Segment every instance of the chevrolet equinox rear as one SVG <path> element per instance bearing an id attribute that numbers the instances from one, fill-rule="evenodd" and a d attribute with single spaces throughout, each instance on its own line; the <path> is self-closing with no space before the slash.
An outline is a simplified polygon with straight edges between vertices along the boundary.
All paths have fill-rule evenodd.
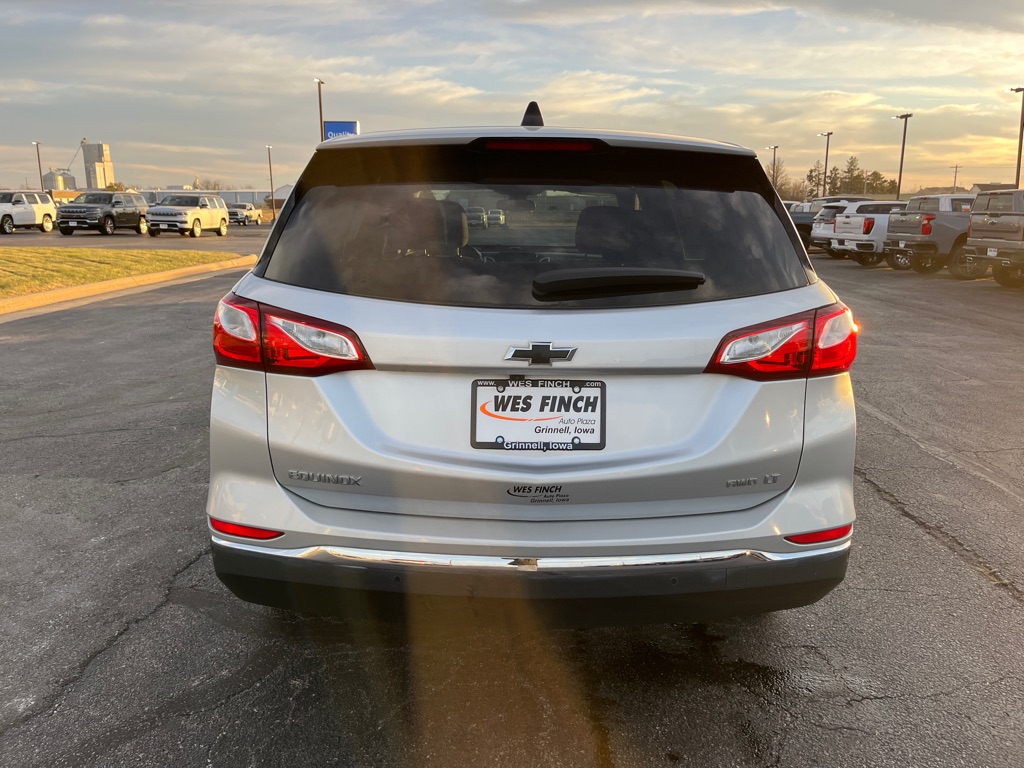
<path id="1" fill-rule="evenodd" d="M 667 136 L 529 126 L 392 132 L 340 138 L 321 144 L 298 181 L 253 271 L 242 278 L 215 310 L 209 516 L 215 572 L 238 597 L 261 604 L 347 613 L 351 606 L 423 595 L 475 601 L 517 601 L 553 618 L 582 614 L 602 622 L 687 620 L 794 608 L 817 601 L 841 582 L 846 572 L 853 520 L 854 404 L 849 374 L 858 334 L 850 312 L 816 276 L 788 216 L 753 153 L 732 145 Z M 467 209 L 505 210 L 509 228 L 469 228 Z"/>

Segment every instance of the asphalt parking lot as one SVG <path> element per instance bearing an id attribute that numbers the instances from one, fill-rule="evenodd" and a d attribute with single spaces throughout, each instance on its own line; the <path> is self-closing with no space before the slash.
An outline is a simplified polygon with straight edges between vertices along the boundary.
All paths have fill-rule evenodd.
<path id="1" fill-rule="evenodd" d="M 0 513 L 7 524 L 0 561 L 0 765 L 25 766 L 773 766 L 1011 766 L 1024 760 L 1024 536 L 1018 523 L 1024 503 L 1024 403 L 1013 397 L 1024 365 L 1013 353 L 1024 292 L 1002 289 L 990 279 L 970 283 L 814 257 L 815 267 L 856 314 L 863 330 L 854 377 L 859 423 L 855 544 L 846 583 L 815 606 L 753 619 L 699 625 L 573 630 L 547 629 L 524 609 L 488 616 L 415 604 L 403 626 L 306 618 L 240 603 L 212 575 L 204 517 L 208 408 L 213 366 L 209 331 L 214 305 L 240 274 L 234 273 L 131 292 L 65 309 L 0 317 L 4 385 L 0 390 Z M 138 248 L 136 236 L 48 236 L 17 233 L 12 245 L 33 237 Z M 266 237 L 267 226 L 202 237 L 203 246 L 234 245 Z M 145 241 L 196 247 L 193 239 L 162 237 Z"/>
<path id="2" fill-rule="evenodd" d="M 204 231 L 200 238 L 165 233 L 157 237 L 138 234 L 131 230 L 117 230 L 113 235 L 105 236 L 93 231 L 78 232 L 70 236 L 63 236 L 55 230 L 50 233 L 43 233 L 36 230 L 21 229 L 0 238 L 0 247 L 55 247 L 131 249 L 152 248 L 167 250 L 202 250 L 245 254 L 258 253 L 271 230 L 269 218 L 262 226 L 230 225 L 228 236 L 218 236 L 215 231 Z"/>

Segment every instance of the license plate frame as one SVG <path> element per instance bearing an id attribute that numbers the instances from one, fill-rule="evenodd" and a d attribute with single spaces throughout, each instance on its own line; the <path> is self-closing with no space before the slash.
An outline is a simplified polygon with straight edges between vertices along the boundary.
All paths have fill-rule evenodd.
<path id="1" fill-rule="evenodd" d="M 477 379 L 472 382 L 470 425 L 470 444 L 474 449 L 522 452 L 569 452 L 583 450 L 602 450 L 606 447 L 607 409 L 606 382 L 598 380 L 512 377 L 505 379 Z M 504 398 L 498 403 L 496 397 Z"/>

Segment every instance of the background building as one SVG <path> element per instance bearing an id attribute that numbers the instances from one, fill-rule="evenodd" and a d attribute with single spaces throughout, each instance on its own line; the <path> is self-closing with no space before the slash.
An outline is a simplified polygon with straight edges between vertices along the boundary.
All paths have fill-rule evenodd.
<path id="1" fill-rule="evenodd" d="M 86 178 L 86 187 L 92 189 L 102 189 L 115 182 L 114 170 L 111 158 L 109 145 L 103 144 L 89 144 L 84 138 L 81 147 L 85 166 Z"/>

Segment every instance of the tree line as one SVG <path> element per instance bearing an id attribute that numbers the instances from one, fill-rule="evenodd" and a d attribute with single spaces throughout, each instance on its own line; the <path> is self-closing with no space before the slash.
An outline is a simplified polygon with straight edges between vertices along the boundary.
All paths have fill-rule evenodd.
<path id="1" fill-rule="evenodd" d="M 879 171 L 867 171 L 861 168 L 857 156 L 849 156 L 842 171 L 837 165 L 829 169 L 825 182 L 826 195 L 850 194 L 865 195 L 894 195 L 897 190 L 897 179 L 887 178 Z M 803 179 L 794 179 L 786 172 L 784 160 L 777 158 L 774 165 L 770 162 L 765 164 L 765 170 L 782 199 L 793 200 L 801 200 L 821 195 L 824 170 L 823 163 L 819 160 L 807 172 Z"/>

